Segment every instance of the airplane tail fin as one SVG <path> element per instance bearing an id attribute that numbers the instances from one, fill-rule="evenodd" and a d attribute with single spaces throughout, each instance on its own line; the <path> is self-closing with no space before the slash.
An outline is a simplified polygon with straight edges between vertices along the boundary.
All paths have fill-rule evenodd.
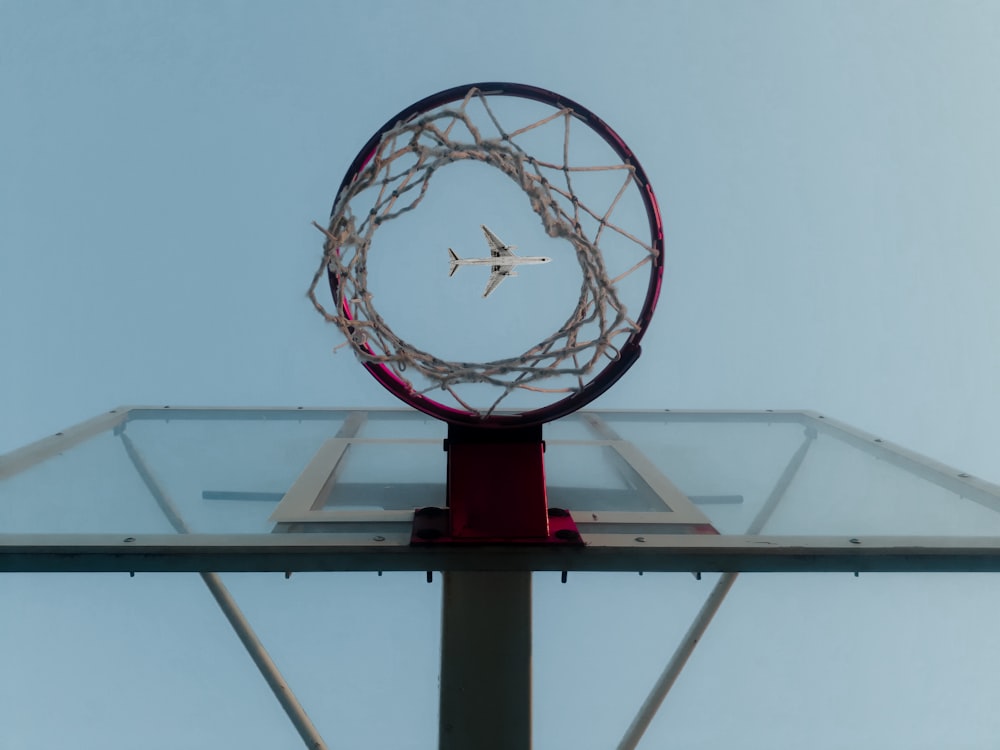
<path id="1" fill-rule="evenodd" d="M 450 248 L 448 248 L 448 252 L 450 257 L 450 266 L 449 277 L 453 275 L 456 271 L 458 267 L 459 256 Z"/>

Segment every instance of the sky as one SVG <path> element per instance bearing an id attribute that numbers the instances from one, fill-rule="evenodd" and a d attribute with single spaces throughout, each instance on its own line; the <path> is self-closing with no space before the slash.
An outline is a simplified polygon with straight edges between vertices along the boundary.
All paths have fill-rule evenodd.
<path id="1" fill-rule="evenodd" d="M 625 3 L 614 11 L 599 5 L 507 5 L 502 14 L 446 3 L 421 13 L 389 2 L 353 9 L 312 2 L 288 8 L 259 3 L 4 3 L 0 44 L 0 84 L 6 101 L 0 179 L 4 248 L 0 278 L 5 358 L 0 449 L 8 450 L 122 403 L 348 405 L 389 403 L 389 397 L 346 356 L 329 356 L 338 339 L 303 299 L 320 251 L 311 221 L 325 219 L 342 174 L 361 145 L 386 118 L 419 97 L 461 82 L 499 78 L 542 85 L 576 99 L 612 123 L 638 155 L 658 192 L 668 245 L 664 291 L 639 366 L 598 405 L 661 408 L 813 408 L 996 481 L 990 435 L 999 415 L 991 388 L 1000 355 L 990 344 L 999 313 L 995 252 L 1000 149 L 993 135 L 1000 105 L 995 85 L 997 12 L 990 3 Z"/>
<path id="2" fill-rule="evenodd" d="M 667 234 L 664 288 L 639 364 L 595 406 L 631 408 L 814 409 L 993 482 L 1000 482 L 995 433 L 1000 420 L 1000 348 L 993 345 L 1000 318 L 1000 211 L 1000 88 L 1000 6 L 986 2 L 618 2 L 472 4 L 445 0 L 418 10 L 411 3 L 116 2 L 0 2 L 0 341 L 0 454 L 121 404 L 365 406 L 396 405 L 346 352 L 331 353 L 340 340 L 304 297 L 322 248 L 312 221 L 324 221 L 345 169 L 372 132 L 402 107 L 440 89 L 477 80 L 508 80 L 540 85 L 575 99 L 604 118 L 636 152 L 657 192 Z M 907 652 L 900 644 L 889 662 L 898 669 Z M 867 736 L 877 745 L 876 710 Z"/>

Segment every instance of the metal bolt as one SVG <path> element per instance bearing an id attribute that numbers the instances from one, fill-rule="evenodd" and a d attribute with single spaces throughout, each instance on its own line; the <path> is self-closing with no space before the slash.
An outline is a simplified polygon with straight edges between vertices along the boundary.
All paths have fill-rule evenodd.
<path id="1" fill-rule="evenodd" d="M 861 544 L 861 542 L 856 538 L 852 538 L 848 540 L 850 541 L 849 542 L 853 544 Z"/>
<path id="2" fill-rule="evenodd" d="M 960 478 L 970 478 L 971 476 L 970 474 L 966 473 L 962 472 L 964 473 L 959 473 L 958 476 Z"/>
<path id="3" fill-rule="evenodd" d="M 646 541 L 645 538 L 640 536 L 641 537 L 635 537 L 635 541 L 638 542 L 643 543 Z"/>
<path id="4" fill-rule="evenodd" d="M 379 542 L 385 541 L 385 537 L 379 535 L 374 537 L 373 538 L 374 541 Z"/>
<path id="5" fill-rule="evenodd" d="M 415 516 L 426 517 L 442 517 L 446 512 L 445 508 L 429 506 L 420 508 L 415 511 Z"/>
<path id="6" fill-rule="evenodd" d="M 136 541 L 134 537 L 128 537 L 124 539 L 123 542 L 128 543 L 130 543 Z"/>

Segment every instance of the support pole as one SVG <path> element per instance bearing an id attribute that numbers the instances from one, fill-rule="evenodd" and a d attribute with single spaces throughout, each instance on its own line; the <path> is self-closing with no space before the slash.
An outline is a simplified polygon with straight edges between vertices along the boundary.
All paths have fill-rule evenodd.
<path id="1" fill-rule="evenodd" d="M 738 576 L 738 572 L 727 572 L 722 574 L 649 694 L 619 744 L 617 750 L 634 750 L 674 684 Z M 799 470 L 817 434 L 813 428 L 806 428 L 804 439 L 787 464 L 767 499 L 749 526 L 747 534 L 757 536 L 770 519 Z"/>
<path id="2" fill-rule="evenodd" d="M 739 573 L 724 573 L 716 584 L 667 665 L 636 715 L 616 750 L 634 750 L 638 744 L 688 660 L 729 591 Z"/>
<path id="3" fill-rule="evenodd" d="M 217 573 L 203 572 L 201 577 L 296 730 L 309 750 L 326 750 L 326 744 L 256 634 Z M 122 431 L 120 437 L 131 462 L 161 510 L 178 534 L 188 534 L 190 530 L 177 507 L 150 469 L 142 455 L 129 437 Z"/>
<path id="4" fill-rule="evenodd" d="M 531 746 L 531 573 L 527 571 L 511 572 L 444 572 L 439 741 L 439 750 L 529 750 Z"/>
<path id="5" fill-rule="evenodd" d="M 294 727 L 309 750 L 326 750 L 327 746 L 263 645 L 258 638 L 241 610 L 216 573 L 201 573 L 202 578 L 235 632 Z"/>

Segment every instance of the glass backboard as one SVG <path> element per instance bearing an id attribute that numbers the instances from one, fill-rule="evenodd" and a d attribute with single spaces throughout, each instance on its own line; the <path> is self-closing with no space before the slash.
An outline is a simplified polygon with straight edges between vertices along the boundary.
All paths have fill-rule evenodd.
<path id="1" fill-rule="evenodd" d="M 473 545 L 458 549 L 410 545 L 414 508 L 438 506 L 445 500 L 445 425 L 409 410 L 193 409 L 136 407 L 118 409 L 3 457 L 0 477 L 0 595 L 12 616 L 0 619 L 0 746 L 55 745 L 108 748 L 239 747 L 560 748 L 759 747 L 992 747 L 1000 722 L 994 709 L 992 577 L 967 573 L 998 570 L 1000 489 L 816 414 L 800 412 L 580 412 L 545 427 L 548 503 L 569 510 L 586 543 L 579 547 Z M 499 724 L 518 733 L 519 742 L 497 741 Z M 478 718 L 458 736 L 455 725 L 470 715 Z M 519 662 L 502 679 L 503 662 Z"/>
<path id="2" fill-rule="evenodd" d="M 1000 488 L 815 414 L 803 412 L 583 411 L 545 426 L 545 465 L 549 506 L 569 510 L 586 544 L 580 549 L 521 548 L 517 555 L 487 546 L 462 550 L 411 546 L 414 509 L 445 505 L 445 424 L 410 410 L 266 409 L 133 407 L 118 409 L 0 458 L 0 566 L 7 570 L 277 570 L 591 570 L 620 571 L 911 570 L 993 570 L 997 564 L 989 552 L 1000 529 Z"/>

